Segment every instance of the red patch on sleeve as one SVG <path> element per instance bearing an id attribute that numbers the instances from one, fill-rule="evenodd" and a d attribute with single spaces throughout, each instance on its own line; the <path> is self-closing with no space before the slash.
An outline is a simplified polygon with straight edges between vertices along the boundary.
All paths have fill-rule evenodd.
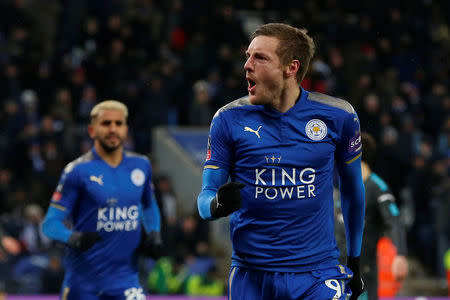
<path id="1" fill-rule="evenodd" d="M 61 199 L 61 195 L 62 196 L 60 192 L 55 191 L 52 196 L 52 200 L 56 202 L 57 202 Z"/>

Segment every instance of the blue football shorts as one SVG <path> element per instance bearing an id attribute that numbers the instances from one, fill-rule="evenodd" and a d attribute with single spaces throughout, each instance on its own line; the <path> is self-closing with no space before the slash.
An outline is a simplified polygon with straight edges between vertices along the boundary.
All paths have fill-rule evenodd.
<path id="1" fill-rule="evenodd" d="M 253 300 L 260 300 L 274 300 L 278 299 L 287 300 L 294 300 L 300 299 L 304 300 L 331 299 L 335 300 L 340 299 L 350 299 L 351 291 L 347 284 L 353 275 L 352 271 L 345 266 L 338 265 L 328 268 L 299 273 L 279 272 L 270 272 L 257 270 L 253 270 L 241 267 L 232 267 L 229 274 L 228 283 L 228 300 Z"/>
<path id="2" fill-rule="evenodd" d="M 125 300 L 145 300 L 146 298 L 144 293 L 142 287 L 130 287 L 123 289 L 119 289 L 112 292 L 105 292 L 105 293 L 94 291 L 90 291 L 84 290 L 77 286 L 70 286 L 66 284 L 63 284 L 61 295 L 61 300 Z"/>

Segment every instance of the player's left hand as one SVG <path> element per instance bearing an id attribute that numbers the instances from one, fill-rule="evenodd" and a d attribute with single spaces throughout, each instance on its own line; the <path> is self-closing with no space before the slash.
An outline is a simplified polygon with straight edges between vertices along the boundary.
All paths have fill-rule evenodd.
<path id="1" fill-rule="evenodd" d="M 219 187 L 217 194 L 213 201 L 211 203 L 210 208 L 211 212 L 211 216 L 217 218 L 224 217 L 229 215 L 235 211 L 241 208 L 242 199 L 241 190 L 245 185 L 239 182 L 228 182 Z"/>
<path id="2" fill-rule="evenodd" d="M 350 299 L 351 300 L 357 300 L 360 295 L 364 292 L 364 283 L 361 276 L 360 269 L 359 257 L 347 257 L 347 265 L 353 273 L 353 278 L 350 280 L 349 285 L 350 288 L 352 293 Z"/>
<path id="3" fill-rule="evenodd" d="M 162 256 L 163 256 L 163 244 L 160 232 L 154 231 L 149 232 L 151 233 L 146 234 L 141 243 L 141 251 L 145 256 L 149 256 L 155 259 L 157 259 Z"/>

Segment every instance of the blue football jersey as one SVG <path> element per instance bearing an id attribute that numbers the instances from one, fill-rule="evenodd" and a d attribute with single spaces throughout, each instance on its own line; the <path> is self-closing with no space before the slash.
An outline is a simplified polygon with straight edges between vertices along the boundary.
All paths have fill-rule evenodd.
<path id="1" fill-rule="evenodd" d="M 140 241 L 141 229 L 141 208 L 157 204 L 152 202 L 153 189 L 152 182 L 152 170 L 149 160 L 143 156 L 128 152 L 124 152 L 123 159 L 117 167 L 112 167 L 99 157 L 94 148 L 92 150 L 67 165 L 61 177 L 55 192 L 52 197 L 51 206 L 68 212 L 73 224 L 73 230 L 81 232 L 98 232 L 103 239 L 87 251 L 82 252 L 69 248 L 65 259 L 66 277 L 67 284 L 79 285 L 87 290 L 104 291 L 111 291 L 131 286 L 138 286 L 137 263 L 136 249 Z"/>
<path id="2" fill-rule="evenodd" d="M 250 104 L 247 97 L 236 100 L 218 110 L 211 123 L 207 157 L 204 168 L 227 170 L 232 181 L 241 182 L 246 185 L 241 191 L 243 197 L 242 208 L 230 215 L 230 231 L 233 248 L 232 266 L 249 266 L 260 270 L 287 272 L 302 272 L 335 264 L 339 254 L 334 237 L 333 192 L 333 173 L 336 160 L 349 164 L 361 155 L 361 144 L 359 120 L 352 106 L 344 100 L 302 89 L 300 98 L 294 106 L 285 113 L 281 113 L 268 106 Z"/>

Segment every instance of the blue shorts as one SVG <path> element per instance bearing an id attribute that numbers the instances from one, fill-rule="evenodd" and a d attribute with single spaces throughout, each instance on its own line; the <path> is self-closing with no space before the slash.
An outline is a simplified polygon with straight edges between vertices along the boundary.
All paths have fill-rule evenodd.
<path id="1" fill-rule="evenodd" d="M 92 291 L 83 290 L 83 289 L 77 286 L 70 286 L 64 283 L 61 293 L 61 299 L 64 300 L 120 300 L 145 300 L 146 298 L 141 286 L 134 287 L 130 287 L 123 289 L 116 290 L 113 292 L 107 292 L 103 293 Z"/>
<path id="2" fill-rule="evenodd" d="M 297 299 L 311 300 L 320 299 L 348 299 L 352 293 L 347 285 L 353 275 L 350 269 L 342 265 L 338 265 L 333 267 L 307 272 L 299 273 L 269 272 L 256 270 L 252 270 L 240 267 L 232 267 L 230 271 L 228 282 L 228 299 L 233 300 L 245 299 L 246 300 L 261 300 L 265 299 L 269 300 L 284 299 L 282 300 Z"/>

